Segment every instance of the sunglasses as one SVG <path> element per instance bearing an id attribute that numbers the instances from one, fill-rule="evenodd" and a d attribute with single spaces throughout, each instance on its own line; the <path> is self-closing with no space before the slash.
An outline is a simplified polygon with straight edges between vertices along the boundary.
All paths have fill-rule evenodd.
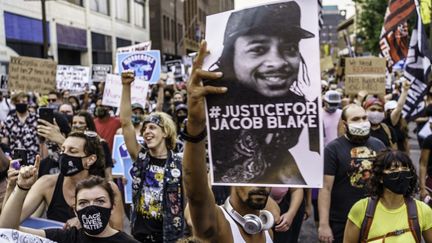
<path id="1" fill-rule="evenodd" d="M 58 100 L 56 99 L 47 99 L 48 102 L 56 102 Z"/>

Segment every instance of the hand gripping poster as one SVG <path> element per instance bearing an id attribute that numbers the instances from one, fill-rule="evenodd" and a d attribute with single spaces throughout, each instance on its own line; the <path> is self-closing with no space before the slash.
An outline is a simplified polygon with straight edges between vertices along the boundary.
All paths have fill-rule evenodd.
<path id="1" fill-rule="evenodd" d="M 216 80 L 203 80 L 204 85 L 228 87 L 228 91 L 221 95 L 210 95 L 206 97 L 207 126 L 209 137 L 209 150 L 211 177 L 214 185 L 293 187 L 321 187 L 323 179 L 322 121 L 320 113 L 321 101 L 318 21 L 317 0 L 303 0 L 299 1 L 277 1 L 247 8 L 208 16 L 206 33 L 207 47 L 210 52 L 205 61 L 203 69 L 223 72 L 223 78 Z"/>

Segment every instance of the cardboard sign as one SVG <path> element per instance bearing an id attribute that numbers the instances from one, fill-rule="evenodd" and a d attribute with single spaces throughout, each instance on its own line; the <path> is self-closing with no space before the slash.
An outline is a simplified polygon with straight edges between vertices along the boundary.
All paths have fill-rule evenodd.
<path id="1" fill-rule="evenodd" d="M 345 81 L 345 93 L 348 94 L 357 94 L 359 91 L 364 90 L 368 92 L 370 94 L 384 94 L 385 92 L 386 78 L 384 75 L 347 75 Z"/>
<path id="2" fill-rule="evenodd" d="M 131 52 L 123 53 L 117 53 L 117 62 L 118 66 L 119 74 L 125 70 L 135 70 L 135 77 L 138 77 L 153 84 L 157 83 L 160 77 L 161 67 L 160 51 L 156 50 L 150 51 Z"/>
<path id="3" fill-rule="evenodd" d="M 105 79 L 107 75 L 112 73 L 112 65 L 106 65 L 98 64 L 94 64 L 92 67 L 92 78 L 93 82 L 105 82 Z"/>
<path id="4" fill-rule="evenodd" d="M 345 58 L 345 90 L 346 94 L 357 94 L 360 90 L 364 90 L 371 94 L 385 94 L 386 82 L 386 61 L 384 58 L 372 57 L 362 57 L 358 58 Z"/>
<path id="5" fill-rule="evenodd" d="M 46 93 L 55 88 L 56 84 L 56 73 L 57 63 L 51 60 L 37 58 L 25 57 L 11 57 L 9 65 L 9 71 L 8 84 L 10 90 L 17 90 L 27 92 L 29 91 L 41 93 Z"/>
<path id="6" fill-rule="evenodd" d="M 326 71 L 334 68 L 334 66 L 333 61 L 331 56 L 326 56 L 328 57 L 321 58 L 320 61 L 320 65 L 321 71 Z"/>
<path id="7" fill-rule="evenodd" d="M 386 69 L 386 61 L 384 58 L 372 57 L 361 57 L 359 58 L 346 58 L 345 61 L 345 74 L 348 75 L 374 74 L 385 75 Z"/>
<path id="8" fill-rule="evenodd" d="M 126 204 L 132 203 L 132 178 L 131 171 L 133 162 L 128 152 L 125 144 L 123 135 L 115 135 L 114 140 L 113 147 L 112 156 L 115 162 L 112 171 L 112 176 L 124 176 L 127 180 L 127 184 L 124 185 L 125 199 Z M 144 139 L 141 137 L 137 137 L 137 139 L 140 144 L 144 143 Z"/>
<path id="9" fill-rule="evenodd" d="M 108 74 L 106 78 L 105 86 L 102 103 L 104 105 L 114 107 L 119 107 L 121 100 L 122 88 L 121 77 L 117 75 Z M 131 97 L 132 103 L 140 103 L 144 107 L 146 103 L 147 95 L 148 93 L 149 83 L 145 81 L 137 79 L 132 83 L 131 88 Z"/>
<path id="10" fill-rule="evenodd" d="M 68 90 L 74 92 L 80 92 L 84 91 L 89 88 L 90 82 L 90 71 L 89 67 L 81 66 L 61 65 L 57 65 L 57 78 L 56 76 L 57 83 L 57 90 Z"/>

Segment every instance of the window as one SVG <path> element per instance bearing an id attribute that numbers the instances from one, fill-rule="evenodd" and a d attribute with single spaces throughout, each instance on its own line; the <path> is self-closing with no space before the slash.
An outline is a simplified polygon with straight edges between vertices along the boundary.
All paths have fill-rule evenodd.
<path id="1" fill-rule="evenodd" d="M 171 20 L 171 40 L 174 41 L 175 41 L 175 36 L 176 32 L 175 34 L 176 30 L 175 25 L 175 21 L 173 20 Z"/>
<path id="2" fill-rule="evenodd" d="M 66 0 L 67 2 L 81 6 L 83 6 L 83 1 L 81 0 Z"/>
<path id="3" fill-rule="evenodd" d="M 92 45 L 93 53 L 92 51 L 93 60 L 93 64 L 112 64 L 112 42 L 111 36 L 109 36 L 97 33 L 92 32 L 91 34 L 92 38 Z"/>
<path id="4" fill-rule="evenodd" d="M 177 24 L 177 41 L 180 42 L 183 38 L 183 26 L 181 24 Z"/>
<path id="5" fill-rule="evenodd" d="M 140 27 L 145 28 L 146 28 L 146 21 L 145 4 L 146 6 L 145 0 L 134 0 L 134 6 L 135 20 L 135 24 Z M 121 1 L 125 1 L 123 0 L 118 0 Z"/>
<path id="6" fill-rule="evenodd" d="M 169 40 L 169 21 L 168 17 L 164 16 L 163 17 L 163 38 L 167 40 L 168 38 Z"/>
<path id="7" fill-rule="evenodd" d="M 91 0 L 90 3 L 90 9 L 97 12 L 104 14 L 109 16 L 110 15 L 109 0 Z"/>
<path id="8" fill-rule="evenodd" d="M 129 6 L 129 0 L 116 0 L 116 14 L 117 18 L 124 21 L 129 22 L 130 18 Z"/>

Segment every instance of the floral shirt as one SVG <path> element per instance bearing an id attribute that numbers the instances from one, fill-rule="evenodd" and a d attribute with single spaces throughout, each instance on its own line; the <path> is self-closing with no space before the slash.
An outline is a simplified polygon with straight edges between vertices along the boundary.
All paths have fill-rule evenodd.
<path id="1" fill-rule="evenodd" d="M 0 132 L 0 136 L 8 138 L 9 146 L 12 151 L 19 148 L 28 150 L 28 162 L 32 164 L 34 163 L 35 157 L 39 152 L 39 139 L 37 133 L 37 120 L 38 118 L 36 114 L 30 112 L 24 123 L 20 121 L 16 113 L 9 115 L 4 123 Z"/>

